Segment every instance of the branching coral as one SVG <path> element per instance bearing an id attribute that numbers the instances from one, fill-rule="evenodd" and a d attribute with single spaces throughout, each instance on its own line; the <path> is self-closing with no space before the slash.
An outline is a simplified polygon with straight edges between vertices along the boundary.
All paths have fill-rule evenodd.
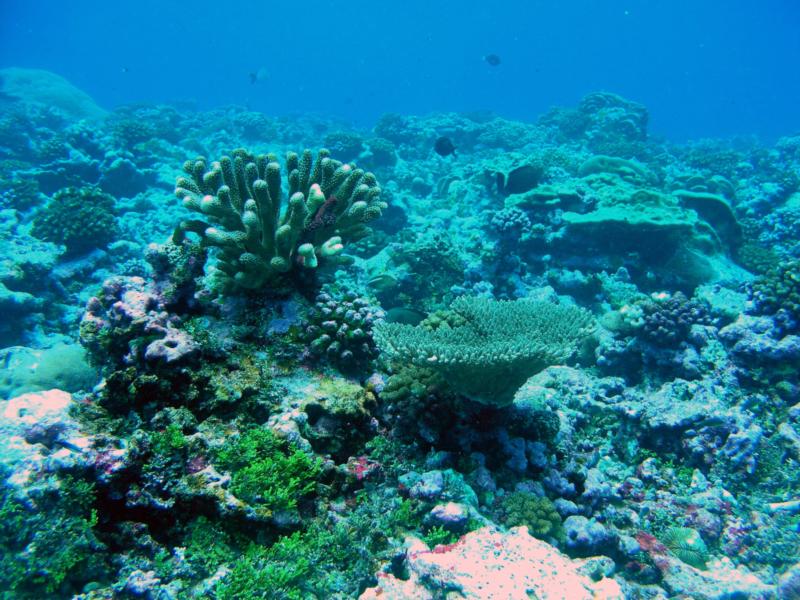
<path id="1" fill-rule="evenodd" d="M 800 331 L 800 260 L 791 260 L 782 263 L 753 282 L 751 291 L 755 312 L 759 314 L 774 315 L 782 331 L 789 333 L 794 333 Z"/>
<path id="2" fill-rule="evenodd" d="M 638 334 L 644 339 L 659 346 L 668 347 L 676 346 L 685 340 L 694 324 L 705 325 L 711 325 L 712 321 L 707 308 L 699 301 L 693 298 L 689 299 L 682 292 L 678 292 L 673 295 L 663 293 L 651 295 L 651 299 L 642 302 L 638 305 L 642 312 L 642 324 Z"/>
<path id="3" fill-rule="evenodd" d="M 517 491 L 504 496 L 499 503 L 499 515 L 504 525 L 508 527 L 526 526 L 531 535 L 540 539 L 545 539 L 558 535 L 561 525 L 561 518 L 554 505 L 547 497 L 539 497 L 529 492 Z"/>
<path id="4" fill-rule="evenodd" d="M 453 389 L 469 398 L 486 404 L 502 406 L 510 403 L 516 390 L 531 376 L 543 368 L 567 359 L 573 354 L 580 340 L 591 331 L 592 320 L 588 312 L 577 307 L 532 300 L 496 301 L 483 298 L 460 297 L 449 308 L 463 318 L 463 322 L 455 326 L 444 324 L 434 329 L 427 328 L 424 321 L 417 327 L 394 323 L 381 323 L 374 328 L 374 335 L 379 348 L 391 358 L 399 362 L 428 367 L 441 374 Z"/>
<path id="5" fill-rule="evenodd" d="M 386 206 L 380 199 L 380 188 L 372 174 L 330 158 L 326 150 L 320 150 L 315 161 L 309 149 L 301 154 L 288 153 L 285 164 L 288 181 L 287 207 L 282 211 L 282 182 L 280 165 L 275 154 L 254 155 L 243 149 L 239 149 L 209 166 L 203 157 L 183 164 L 189 177 L 179 177 L 175 193 L 187 208 L 202 214 L 209 220 L 187 220 L 180 223 L 172 239 L 179 244 L 188 232 L 198 233 L 204 246 L 218 247 L 217 261 L 212 279 L 214 287 L 223 293 L 262 288 L 298 264 L 306 268 L 316 268 L 321 260 L 340 253 L 344 243 L 358 239 L 370 233 L 366 223 L 378 217 Z"/>
<path id="6" fill-rule="evenodd" d="M 372 335 L 373 324 L 383 318 L 384 314 L 381 309 L 371 306 L 369 301 L 352 292 L 347 292 L 341 297 L 336 297 L 324 291 L 317 296 L 315 304 L 308 313 L 303 337 L 307 340 L 311 353 L 316 356 L 324 357 L 344 372 L 369 363 L 376 353 Z"/>
<path id="7" fill-rule="evenodd" d="M 40 211 L 33 220 L 32 234 L 41 239 L 63 245 L 66 249 L 66 254 L 72 256 L 87 252 L 96 248 L 101 248 L 114 239 L 117 227 L 114 198 L 93 186 L 78 188 L 70 187 L 59 190 L 45 208 Z"/>

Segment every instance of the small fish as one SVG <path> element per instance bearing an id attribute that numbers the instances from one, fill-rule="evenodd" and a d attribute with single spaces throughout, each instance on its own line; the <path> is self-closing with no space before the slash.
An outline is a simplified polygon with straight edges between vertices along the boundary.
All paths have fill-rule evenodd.
<path id="1" fill-rule="evenodd" d="M 70 450 L 76 452 L 81 453 L 85 450 L 65 440 L 58 440 L 58 439 L 54 441 L 54 444 Z"/>
<path id="2" fill-rule="evenodd" d="M 412 309 L 401 307 L 396 307 L 386 310 L 386 321 L 390 323 L 398 323 L 416 326 L 428 316 L 425 313 Z"/>
<path id="3" fill-rule="evenodd" d="M 493 67 L 499 66 L 501 63 L 501 58 L 496 54 L 489 54 L 485 56 L 484 55 L 483 60 L 487 63 Z"/>
<path id="4" fill-rule="evenodd" d="M 368 282 L 368 286 L 378 291 L 385 291 L 393 288 L 397 286 L 398 282 L 397 278 L 391 275 L 384 273 L 370 278 Z"/>
<path id="5" fill-rule="evenodd" d="M 536 187 L 539 183 L 543 174 L 542 169 L 531 165 L 522 165 L 509 172 L 505 179 L 503 190 L 506 195 L 524 193 Z"/>
<path id="6" fill-rule="evenodd" d="M 451 155 L 455 155 L 456 148 L 450 138 L 445 136 L 437 138 L 434 147 L 435 152 L 441 156 L 445 157 Z"/>
<path id="7" fill-rule="evenodd" d="M 263 67 L 258 70 L 259 71 L 249 73 L 249 77 L 251 85 L 267 80 L 269 76 L 267 69 Z"/>

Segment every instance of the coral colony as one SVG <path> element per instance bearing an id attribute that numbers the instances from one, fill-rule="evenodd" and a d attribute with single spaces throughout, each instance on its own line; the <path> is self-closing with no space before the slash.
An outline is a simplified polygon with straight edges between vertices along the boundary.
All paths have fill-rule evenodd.
<path id="1" fill-rule="evenodd" d="M 139 103 L 106 112 L 66 80 L 44 71 L 6 69 L 3 81 L 18 81 L 10 108 L 0 116 L 0 300 L 2 351 L 0 587 L 4 598 L 426 599 L 447 598 L 800 598 L 800 369 L 800 137 L 784 137 L 771 147 L 710 141 L 676 144 L 649 138 L 646 107 L 610 93 L 592 93 L 573 107 L 553 109 L 533 123 L 446 113 L 420 117 L 386 114 L 369 130 L 350 129 L 310 115 L 278 119 L 237 107 L 208 111 Z"/>

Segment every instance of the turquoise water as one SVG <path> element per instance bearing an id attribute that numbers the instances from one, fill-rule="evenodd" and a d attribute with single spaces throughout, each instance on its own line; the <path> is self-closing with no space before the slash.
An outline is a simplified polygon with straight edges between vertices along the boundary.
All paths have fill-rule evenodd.
<path id="1" fill-rule="evenodd" d="M 432 111 L 494 111 L 507 117 L 532 121 L 553 105 L 570 105 L 589 92 L 605 89 L 636 99 L 650 108 L 655 134 L 679 139 L 756 134 L 776 138 L 796 129 L 800 122 L 795 108 L 800 86 L 792 71 L 800 51 L 797 38 L 798 6 L 789 0 L 770 0 L 763 3 L 681 0 L 664 5 L 643 0 L 603 2 L 580 0 L 565 3 L 513 0 L 497 4 L 464 2 L 349 3 L 311 2 L 299 12 L 293 4 L 234 2 L 166 5 L 157 1 L 110 3 L 83 0 L 66 5 L 54 2 L 27 3 L 4 1 L 0 37 L 0 65 L 45 68 L 65 76 L 106 108 L 133 101 L 185 101 L 204 108 L 238 103 L 269 114 L 313 112 L 342 117 L 370 128 L 385 111 L 419 115 Z M 492 53 L 502 58 L 496 69 L 482 59 Z M 264 78 L 252 86 L 249 75 L 261 71 Z"/>

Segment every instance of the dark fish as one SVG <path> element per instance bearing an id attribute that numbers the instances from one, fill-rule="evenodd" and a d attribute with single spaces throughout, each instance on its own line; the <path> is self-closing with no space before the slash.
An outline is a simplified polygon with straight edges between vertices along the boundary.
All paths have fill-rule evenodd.
<path id="1" fill-rule="evenodd" d="M 450 138 L 445 136 L 437 138 L 434 147 L 435 152 L 441 156 L 445 157 L 449 155 L 455 155 L 456 148 Z"/>
<path id="2" fill-rule="evenodd" d="M 425 319 L 427 315 L 425 313 L 412 309 L 401 307 L 395 307 L 386 311 L 386 321 L 390 323 L 397 323 L 406 324 L 414 326 L 418 325 L 421 321 Z"/>
<path id="3" fill-rule="evenodd" d="M 258 71 L 249 73 L 249 77 L 251 85 L 254 84 L 265 81 L 269 78 L 269 73 L 265 67 L 261 67 Z"/>
<path id="4" fill-rule="evenodd" d="M 542 169 L 532 165 L 523 165 L 512 170 L 507 176 L 505 180 L 504 190 L 505 194 L 515 194 L 524 193 L 536 187 L 541 179 L 543 174 Z"/>
<path id="5" fill-rule="evenodd" d="M 491 66 L 495 67 L 501 64 L 501 60 L 499 56 L 495 54 L 489 54 L 483 57 L 484 61 Z"/>

